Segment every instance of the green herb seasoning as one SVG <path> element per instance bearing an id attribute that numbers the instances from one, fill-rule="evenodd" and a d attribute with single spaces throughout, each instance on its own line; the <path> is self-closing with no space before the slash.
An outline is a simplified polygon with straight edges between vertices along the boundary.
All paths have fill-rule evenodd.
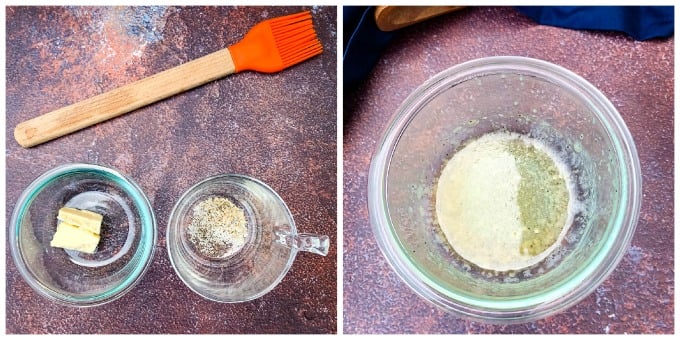
<path id="1" fill-rule="evenodd" d="M 517 199 L 522 227 L 522 242 L 519 249 L 522 254 L 537 255 L 544 251 L 556 242 L 565 225 L 568 213 L 569 195 L 567 184 L 556 165 L 555 161 L 545 152 L 519 139 L 510 143 L 509 148 L 510 152 L 515 158 L 517 167 L 521 177 Z"/>

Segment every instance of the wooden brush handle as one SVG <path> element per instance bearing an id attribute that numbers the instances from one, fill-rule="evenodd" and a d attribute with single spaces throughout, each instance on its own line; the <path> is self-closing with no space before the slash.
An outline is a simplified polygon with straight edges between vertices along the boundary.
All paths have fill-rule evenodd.
<path id="1" fill-rule="evenodd" d="M 417 23 L 421 22 L 442 14 L 443 14 L 464 8 L 461 6 L 377 6 L 374 15 L 376 24 L 380 30 L 387 32 L 392 31 Z"/>
<path id="2" fill-rule="evenodd" d="M 110 91 L 42 115 L 18 124 L 14 131 L 15 140 L 23 147 L 31 147 L 129 112 L 141 107 L 236 72 L 229 50 L 225 48 L 213 53 Z"/>

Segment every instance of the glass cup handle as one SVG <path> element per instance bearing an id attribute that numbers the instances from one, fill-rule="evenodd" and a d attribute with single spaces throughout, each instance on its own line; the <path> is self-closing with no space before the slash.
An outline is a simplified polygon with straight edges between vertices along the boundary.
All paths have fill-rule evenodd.
<path id="1" fill-rule="evenodd" d="M 294 235 L 277 232 L 278 239 L 279 243 L 290 247 L 299 251 L 304 251 L 326 256 L 330 245 L 329 237 L 325 235 L 321 235 L 305 233 Z"/>

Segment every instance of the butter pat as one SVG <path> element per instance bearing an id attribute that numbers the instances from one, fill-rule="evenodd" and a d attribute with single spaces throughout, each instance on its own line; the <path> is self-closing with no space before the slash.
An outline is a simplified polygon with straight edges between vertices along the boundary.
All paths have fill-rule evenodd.
<path id="1" fill-rule="evenodd" d="M 101 225 L 103 220 L 103 216 L 99 214 L 85 210 L 81 210 L 67 207 L 63 207 L 58 212 L 57 218 L 59 222 L 57 229 L 50 244 L 53 247 L 68 249 L 93 254 L 100 240 Z"/>
<path id="2" fill-rule="evenodd" d="M 53 247 L 75 250 L 91 254 L 94 253 L 100 239 L 100 236 L 82 228 L 73 225 L 66 222 L 60 222 L 57 227 L 57 230 L 50 244 Z"/>
<path id="3" fill-rule="evenodd" d="M 62 221 L 95 234 L 100 234 L 101 227 L 103 216 L 99 214 L 89 211 L 66 207 L 64 207 L 59 210 L 57 218 Z"/>

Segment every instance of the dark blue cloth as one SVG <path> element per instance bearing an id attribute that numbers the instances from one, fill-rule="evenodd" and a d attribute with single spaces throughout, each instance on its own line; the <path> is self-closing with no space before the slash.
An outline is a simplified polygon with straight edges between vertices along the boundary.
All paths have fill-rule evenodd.
<path id="1" fill-rule="evenodd" d="M 379 58 L 383 51 L 388 45 L 394 35 L 394 32 L 383 32 L 378 29 L 374 16 L 375 8 L 370 6 L 343 6 L 344 45 L 343 60 L 344 69 L 343 76 L 343 85 L 345 89 L 351 89 L 359 85 L 370 72 Z"/>
<path id="2" fill-rule="evenodd" d="M 526 6 L 517 8 L 520 12 L 541 24 L 573 29 L 580 29 L 614 31 L 623 32 L 638 40 L 645 40 L 672 36 L 674 32 L 674 10 L 672 6 L 544 6 Z"/>
<path id="3" fill-rule="evenodd" d="M 672 6 L 548 6 L 524 6 L 517 8 L 520 12 L 541 24 L 573 29 L 603 30 L 625 32 L 635 39 L 643 40 L 668 37 L 674 35 L 674 11 Z M 345 89 L 352 89 L 359 85 L 370 72 L 384 50 L 398 31 L 390 32 L 383 32 L 378 29 L 374 17 L 374 7 L 368 6 L 343 6 L 344 42 L 343 63 L 344 67 L 343 78 L 343 85 Z"/>

